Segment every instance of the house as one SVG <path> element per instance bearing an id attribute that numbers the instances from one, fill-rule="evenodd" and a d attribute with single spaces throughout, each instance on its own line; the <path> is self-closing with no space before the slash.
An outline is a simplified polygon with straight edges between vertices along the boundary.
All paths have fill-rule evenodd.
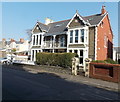
<path id="1" fill-rule="evenodd" d="M 19 41 L 15 41 L 14 39 L 10 39 L 10 41 L 5 41 L 7 40 L 3 38 L 1 42 L 0 40 L 0 47 L 1 47 L 0 51 L 1 55 L 3 55 L 4 52 L 4 56 L 5 58 L 6 54 L 8 54 L 12 52 L 10 51 L 15 51 L 16 54 L 21 54 L 19 53 L 23 54 L 21 53 L 27 53 L 28 56 L 28 52 L 31 52 L 29 51 L 30 47 L 29 48 L 30 45 L 28 40 L 25 40 L 21 38 Z M 3 57 L 3 56 L 0 56 L 2 57 Z"/>
<path id="2" fill-rule="evenodd" d="M 92 15 L 83 17 L 77 11 L 71 19 L 55 22 L 52 20 L 48 18 L 46 18 L 45 24 L 41 23 L 42 22 L 37 22 L 34 27 L 32 31 L 32 36 L 31 55 L 31 60 L 34 61 L 36 60 L 36 53 L 41 52 L 46 52 L 57 53 L 68 52 L 77 53 L 80 59 L 80 64 L 83 65 L 85 64 L 85 60 L 86 58 L 90 58 L 93 60 L 104 60 L 108 58 L 112 58 L 113 38 L 113 34 L 109 18 L 108 13 L 105 8 L 105 6 L 102 6 L 101 13 L 99 14 Z"/>
<path id="3" fill-rule="evenodd" d="M 113 60 L 118 62 L 120 65 L 120 47 L 114 47 L 113 50 Z"/>
<path id="4" fill-rule="evenodd" d="M 0 58 L 6 57 L 6 48 L 5 50 L 6 43 L 6 39 L 2 39 L 2 41 L 0 41 Z"/>
<path id="5" fill-rule="evenodd" d="M 16 40 L 12 39 L 11 40 L 7 42 L 6 47 L 6 49 L 10 49 L 11 50 L 15 49 L 15 52 L 18 53 L 26 51 L 29 51 L 29 44 L 28 40 L 25 40 L 21 38 L 19 41 L 14 41 Z"/>

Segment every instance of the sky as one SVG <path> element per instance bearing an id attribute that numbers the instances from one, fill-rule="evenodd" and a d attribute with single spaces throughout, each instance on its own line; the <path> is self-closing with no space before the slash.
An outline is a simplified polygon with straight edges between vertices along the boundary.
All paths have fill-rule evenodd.
<path id="1" fill-rule="evenodd" d="M 72 18 L 76 11 L 77 9 L 81 16 L 87 16 L 101 13 L 101 10 L 103 3 L 106 7 L 107 12 L 108 10 L 111 26 L 113 31 L 114 37 L 114 46 L 118 46 L 118 3 L 116 2 L 77 2 L 2 2 L 2 38 L 6 38 L 8 40 L 12 38 L 16 39 L 14 40 L 19 40 L 19 38 L 23 38 L 27 40 L 28 38 L 28 36 L 26 32 L 27 29 L 32 29 L 38 20 L 39 21 L 43 23 L 45 22 L 45 18 L 48 17 L 54 20 L 54 21 L 58 21 Z"/>

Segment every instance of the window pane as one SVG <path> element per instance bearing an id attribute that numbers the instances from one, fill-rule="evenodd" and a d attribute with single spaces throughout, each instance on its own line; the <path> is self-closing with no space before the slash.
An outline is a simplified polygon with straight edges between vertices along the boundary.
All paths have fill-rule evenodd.
<path id="1" fill-rule="evenodd" d="M 75 43 L 78 43 L 78 30 L 75 30 Z"/>
<path id="2" fill-rule="evenodd" d="M 78 43 L 78 37 L 75 37 L 75 43 Z"/>
<path id="3" fill-rule="evenodd" d="M 73 36 L 73 31 L 74 30 L 70 31 L 70 36 Z"/>
<path id="4" fill-rule="evenodd" d="M 35 45 L 35 35 L 33 38 L 33 45 Z"/>
<path id="5" fill-rule="evenodd" d="M 41 36 L 40 34 L 40 39 L 39 43 L 41 46 Z"/>
<path id="6" fill-rule="evenodd" d="M 70 43 L 73 43 L 73 37 L 70 37 Z"/>
<path id="7" fill-rule="evenodd" d="M 70 43 L 73 43 L 73 30 L 71 30 L 70 33 Z"/>
<path id="8" fill-rule="evenodd" d="M 80 58 L 80 64 L 83 64 L 83 58 Z"/>
<path id="9" fill-rule="evenodd" d="M 83 54 L 83 50 L 80 50 L 80 55 L 82 58 Z"/>
<path id="10" fill-rule="evenodd" d="M 72 53 L 72 50 L 69 50 L 70 53 Z"/>
<path id="11" fill-rule="evenodd" d="M 75 52 L 77 55 L 78 50 L 74 50 L 74 54 Z"/>
<path id="12" fill-rule="evenodd" d="M 81 42 L 84 42 L 84 29 L 81 29 Z"/>
<path id="13" fill-rule="evenodd" d="M 75 36 L 78 36 L 78 30 L 75 30 Z"/>

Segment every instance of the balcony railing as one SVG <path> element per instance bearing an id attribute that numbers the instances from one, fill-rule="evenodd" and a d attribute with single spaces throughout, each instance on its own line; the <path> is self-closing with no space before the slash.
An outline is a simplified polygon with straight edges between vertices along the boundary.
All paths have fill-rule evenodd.
<path id="1" fill-rule="evenodd" d="M 66 47 L 64 43 L 63 45 L 60 43 L 56 43 L 55 41 L 54 46 L 52 41 L 46 41 L 45 40 L 44 45 L 43 47 L 47 48 L 60 47 Z"/>

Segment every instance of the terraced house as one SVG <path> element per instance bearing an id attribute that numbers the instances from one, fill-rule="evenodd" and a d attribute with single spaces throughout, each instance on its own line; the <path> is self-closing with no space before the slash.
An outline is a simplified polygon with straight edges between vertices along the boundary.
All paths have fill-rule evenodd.
<path id="1" fill-rule="evenodd" d="M 110 22 L 108 15 L 108 13 L 105 9 L 105 6 L 102 6 L 101 12 L 102 13 L 84 17 L 79 14 L 78 11 L 77 11 L 71 19 L 55 22 L 52 20 L 48 18 L 46 18 L 46 20 L 45 24 L 41 23 L 42 22 L 37 22 L 32 31 L 32 39 L 31 56 L 31 60 L 34 61 L 36 60 L 36 53 L 39 52 L 46 52 L 57 53 L 68 52 L 77 53 L 79 56 L 81 65 L 84 65 L 85 61 L 84 62 L 85 58 L 91 58 L 94 60 L 104 60 L 108 58 L 112 58 L 113 39 L 113 35 L 111 27 Z"/>

